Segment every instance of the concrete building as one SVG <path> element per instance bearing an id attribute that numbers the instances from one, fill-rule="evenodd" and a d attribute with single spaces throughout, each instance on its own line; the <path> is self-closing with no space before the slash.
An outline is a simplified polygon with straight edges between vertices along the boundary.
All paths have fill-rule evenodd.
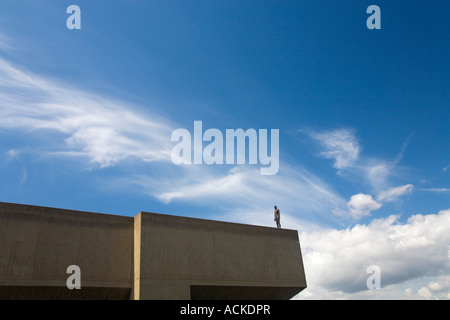
<path id="1" fill-rule="evenodd" d="M 142 212 L 134 217 L 123 216 L 5 203 L 0 203 L 0 299 L 221 299 L 289 299 L 306 287 L 306 281 L 297 231 Z M 73 264 L 80 268 L 81 289 L 68 289 L 66 282 L 71 275 L 66 269 Z"/>

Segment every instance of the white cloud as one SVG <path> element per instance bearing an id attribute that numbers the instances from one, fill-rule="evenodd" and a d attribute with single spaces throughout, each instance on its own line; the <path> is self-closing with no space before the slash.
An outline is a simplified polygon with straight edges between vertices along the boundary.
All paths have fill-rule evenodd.
<path id="1" fill-rule="evenodd" d="M 384 189 L 386 186 L 386 182 L 391 174 L 392 166 L 385 162 L 381 161 L 377 161 L 377 163 L 373 164 L 368 164 L 363 169 L 365 172 L 365 176 L 368 181 L 372 187 L 376 190 Z M 374 161 L 369 161 L 372 162 Z"/>
<path id="2" fill-rule="evenodd" d="M 370 299 L 375 298 L 383 299 L 390 298 L 397 299 L 401 297 L 412 299 L 418 298 L 446 298 L 450 288 L 450 253 L 449 249 L 450 235 L 450 209 L 434 214 L 423 215 L 419 214 L 411 216 L 404 224 L 399 223 L 396 216 L 374 220 L 369 225 L 359 225 L 343 230 L 326 229 L 309 232 L 305 231 L 300 233 L 300 238 L 308 286 L 304 293 L 300 293 L 297 298 L 323 299 L 354 298 Z M 380 267 L 381 273 L 381 289 L 375 290 L 367 290 L 366 281 L 369 275 L 365 272 L 369 265 L 376 265 Z M 428 283 L 423 284 L 423 279 L 428 279 Z"/>
<path id="3" fill-rule="evenodd" d="M 405 175 L 409 170 L 398 165 L 403 158 L 412 136 L 409 136 L 403 144 L 399 153 L 391 160 L 365 156 L 361 154 L 361 147 L 359 142 L 352 130 L 348 129 L 337 129 L 330 131 L 323 131 L 319 132 L 308 130 L 304 130 L 309 136 L 321 146 L 322 150 L 319 154 L 324 157 L 335 160 L 333 166 L 338 169 L 338 173 L 345 173 L 347 178 L 366 182 L 370 185 L 372 193 L 378 193 L 390 187 L 392 178 L 404 179 Z"/>
<path id="4" fill-rule="evenodd" d="M 357 225 L 350 229 L 340 230 L 313 228 L 311 222 L 315 216 L 324 216 L 333 211 L 347 208 L 354 217 L 360 217 L 380 208 L 382 204 L 376 201 L 369 195 L 362 193 L 352 196 L 348 204 L 326 183 L 306 170 L 284 164 L 276 176 L 261 176 L 258 170 L 240 166 L 224 172 L 208 166 L 171 167 L 170 172 L 165 172 L 165 176 L 131 175 L 121 181 L 135 186 L 165 202 L 180 201 L 191 202 L 200 201 L 215 205 L 219 211 L 225 202 L 227 209 L 217 214 L 232 220 L 263 225 L 273 225 L 272 215 L 273 205 L 277 204 L 282 209 L 282 227 L 302 230 L 300 237 L 309 288 L 299 297 L 319 298 L 323 297 L 344 298 L 356 293 L 367 296 L 392 294 L 399 297 L 395 284 L 412 282 L 422 277 L 431 277 L 430 283 L 418 288 L 409 287 L 402 290 L 404 296 L 419 298 L 431 298 L 448 294 L 449 254 L 450 210 L 445 210 L 433 215 L 414 215 L 404 224 L 398 224 L 396 216 L 375 220 L 370 225 Z M 0 128 L 22 131 L 32 137 L 37 132 L 52 131 L 52 147 L 44 150 L 46 154 L 86 157 L 94 166 L 108 167 L 128 158 L 166 163 L 170 161 L 170 136 L 173 126 L 168 119 L 154 114 L 138 112 L 135 106 L 78 90 L 19 69 L 0 59 Z M 311 134 L 324 148 L 322 156 L 335 160 L 334 165 L 339 170 L 355 166 L 360 154 L 360 145 L 349 130 L 336 130 L 325 133 Z M 380 265 L 383 289 L 369 292 L 365 287 L 367 276 L 364 268 L 371 264 Z M 390 173 L 390 166 L 378 164 L 370 167 L 370 178 L 374 185 L 383 185 Z M 391 201 L 413 189 L 411 184 L 380 192 L 377 201 Z M 7 153 L 12 159 L 22 151 L 17 147 Z"/>
<path id="5" fill-rule="evenodd" d="M 117 181 L 117 185 L 136 186 L 138 190 L 150 194 L 165 203 L 178 202 L 197 204 L 205 206 L 214 206 L 214 213 L 226 219 L 233 217 L 238 221 L 249 223 L 250 219 L 256 223 L 257 221 L 252 218 L 253 213 L 262 217 L 267 213 L 268 220 L 261 219 L 258 224 L 273 225 L 273 217 L 270 221 L 274 205 L 279 206 L 283 217 L 289 216 L 316 219 L 326 217 L 330 218 L 330 213 L 337 208 L 345 208 L 346 202 L 328 185 L 316 176 L 304 169 L 284 163 L 277 175 L 271 176 L 261 176 L 257 168 L 251 168 L 247 166 L 232 167 L 208 166 L 181 166 L 172 171 L 166 171 L 163 178 L 145 175 L 133 176 Z"/>
<path id="6" fill-rule="evenodd" d="M 419 296 L 424 298 L 425 299 L 429 300 L 432 296 L 432 295 L 430 291 L 427 287 L 422 287 L 424 288 L 419 289 L 418 294 Z"/>
<path id="7" fill-rule="evenodd" d="M 310 131 L 307 133 L 325 149 L 320 154 L 326 158 L 335 160 L 333 166 L 339 170 L 352 166 L 359 158 L 360 148 L 358 141 L 352 132 L 346 129 L 340 129 L 336 130 L 323 132 L 316 132 Z"/>
<path id="8" fill-rule="evenodd" d="M 410 194 L 414 188 L 415 187 L 411 184 L 401 186 L 392 188 L 382 192 L 378 195 L 377 200 L 381 202 L 391 202 L 396 200 L 397 198 L 406 194 Z"/>
<path id="9" fill-rule="evenodd" d="M 338 211 L 334 213 L 341 215 L 349 215 L 354 218 L 358 219 L 362 217 L 370 215 L 372 211 L 380 209 L 384 203 L 388 202 L 392 202 L 396 200 L 403 195 L 410 194 L 415 187 L 411 184 L 401 186 L 392 188 L 381 192 L 380 193 L 375 201 L 371 195 L 361 193 L 353 195 L 347 204 L 349 210 Z"/>
<path id="10" fill-rule="evenodd" d="M 252 193 L 252 191 L 247 185 L 252 176 L 251 170 L 238 170 L 237 167 L 230 170 L 228 175 L 206 176 L 202 175 L 202 179 L 199 181 L 193 181 L 187 177 L 190 182 L 186 184 L 186 180 L 180 187 L 180 181 L 168 188 L 173 190 L 163 191 L 157 194 L 157 198 L 167 203 L 176 200 L 196 200 L 199 198 L 207 198 L 224 196 L 235 199 L 242 196 L 245 193 Z"/>
<path id="11" fill-rule="evenodd" d="M 0 128 L 12 130 L 19 130 L 32 139 L 36 133 L 45 131 L 53 133 L 47 136 L 47 148 L 39 146 L 40 152 L 50 155 L 82 156 L 88 159 L 92 165 L 102 167 L 111 166 L 124 159 L 133 158 L 143 161 L 170 161 L 170 134 L 172 130 L 171 122 L 158 114 L 138 111 L 137 107 L 130 104 L 71 88 L 61 83 L 56 83 L 26 71 L 21 70 L 4 60 L 0 59 Z"/>
<path id="12" fill-rule="evenodd" d="M 378 194 L 377 200 L 374 200 L 372 196 L 368 194 L 361 193 L 353 195 L 350 199 L 347 204 L 348 210 L 339 210 L 335 211 L 336 214 L 342 216 L 349 215 L 356 219 L 362 218 L 362 217 L 370 215 L 372 211 L 380 209 L 384 203 L 388 202 L 392 202 L 396 200 L 403 195 L 410 194 L 415 187 L 411 184 L 401 186 L 392 188 L 383 191 Z"/>
<path id="13" fill-rule="evenodd" d="M 11 149 L 4 153 L 8 156 L 7 157 L 8 161 L 14 160 L 19 155 L 19 151 L 14 149 Z"/>
<path id="14" fill-rule="evenodd" d="M 351 130 L 345 129 L 336 129 L 338 130 L 320 132 L 306 131 L 309 136 L 319 143 L 323 150 L 320 155 L 335 160 L 334 167 L 337 168 L 339 173 L 345 172 L 345 177 L 351 180 L 356 178 L 359 181 L 363 181 L 371 187 L 369 191 L 361 192 L 352 196 L 347 205 L 347 209 L 338 208 L 332 211 L 337 215 L 342 216 L 350 216 L 357 219 L 369 215 L 372 211 L 380 209 L 385 202 L 393 202 L 403 195 L 410 194 L 414 188 L 413 184 L 408 184 L 394 188 L 390 187 L 392 178 L 397 178 L 404 179 L 406 169 L 398 166 L 406 151 L 406 149 L 411 139 L 411 135 L 403 144 L 401 150 L 393 160 L 388 160 L 378 159 L 371 157 L 364 157 L 360 155 L 361 148 L 357 139 Z M 372 193 L 379 194 L 375 201 L 372 195 L 366 193 Z"/>
<path id="15" fill-rule="evenodd" d="M 370 214 L 370 212 L 381 208 L 382 204 L 379 203 L 374 200 L 371 195 L 368 195 L 360 193 L 360 194 L 353 195 L 348 203 L 349 212 L 351 216 L 355 218 L 359 218 Z"/>
<path id="16" fill-rule="evenodd" d="M 443 192 L 450 192 L 450 188 L 421 188 L 417 190 L 423 191 L 436 192 L 440 193 Z"/>
<path id="17" fill-rule="evenodd" d="M 294 217 L 302 213 L 310 217 L 317 215 L 325 216 L 337 208 L 345 209 L 345 201 L 328 185 L 316 176 L 298 166 L 294 167 L 284 163 L 278 174 L 272 177 L 261 176 L 256 169 L 250 166 L 231 167 L 227 166 L 176 166 L 172 164 L 170 154 L 172 143 L 169 138 L 175 126 L 167 119 L 155 113 L 145 112 L 128 103 L 73 88 L 60 82 L 56 82 L 21 69 L 0 58 L 0 128 L 18 131 L 28 137 L 30 142 L 38 136 L 43 138 L 36 140 L 36 148 L 32 142 L 26 150 L 14 145 L 15 152 L 35 152 L 39 155 L 68 157 L 86 159 L 92 167 L 109 167 L 127 159 L 134 159 L 145 162 L 157 162 L 143 174 L 142 171 L 116 178 L 117 185 L 133 186 L 165 203 L 180 201 L 194 203 L 222 203 L 228 213 L 244 208 L 248 211 L 269 210 L 277 203 L 288 217 L 290 211 Z"/>

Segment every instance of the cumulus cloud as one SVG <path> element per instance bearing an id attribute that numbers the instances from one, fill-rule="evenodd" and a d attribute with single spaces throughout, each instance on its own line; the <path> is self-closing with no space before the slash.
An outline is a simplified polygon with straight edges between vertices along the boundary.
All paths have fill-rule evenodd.
<path id="1" fill-rule="evenodd" d="M 382 205 L 374 200 L 371 195 L 361 193 L 359 194 L 353 195 L 348 203 L 349 212 L 352 217 L 357 218 L 368 215 L 373 211 L 379 209 Z"/>
<path id="2" fill-rule="evenodd" d="M 360 293 L 359 297 L 370 298 L 371 295 L 381 298 L 405 296 L 407 292 L 417 298 L 431 298 L 431 295 L 445 296 L 450 286 L 448 276 L 450 272 L 449 248 L 450 236 L 450 209 L 433 214 L 424 215 L 420 214 L 411 216 L 406 223 L 398 223 L 398 216 L 390 216 L 385 218 L 374 220 L 369 225 L 359 225 L 342 230 L 326 229 L 300 233 L 300 237 L 305 267 L 309 289 L 305 293 L 305 298 L 323 298 L 325 293 L 327 298 L 335 298 L 344 297 L 348 294 Z M 371 265 L 376 265 L 380 267 L 381 275 L 381 290 L 368 290 L 366 284 L 368 276 L 367 267 Z M 429 280 L 429 285 L 413 289 L 413 285 L 421 282 L 427 276 Z M 407 283 L 409 290 L 399 294 L 401 283 Z M 298 298 L 303 298 L 301 293 Z M 389 293 L 394 290 L 395 294 Z M 427 289 L 419 290 L 423 287 Z"/>
<path id="3" fill-rule="evenodd" d="M 360 193 L 352 196 L 347 204 L 348 210 L 340 211 L 336 212 L 337 214 L 344 215 L 348 214 L 354 218 L 358 219 L 362 217 L 370 215 L 372 211 L 380 209 L 384 203 L 396 201 L 400 197 L 407 194 L 410 194 L 415 187 L 411 184 L 405 185 L 387 189 L 383 191 L 378 195 L 377 200 L 373 199 L 372 195 Z"/>

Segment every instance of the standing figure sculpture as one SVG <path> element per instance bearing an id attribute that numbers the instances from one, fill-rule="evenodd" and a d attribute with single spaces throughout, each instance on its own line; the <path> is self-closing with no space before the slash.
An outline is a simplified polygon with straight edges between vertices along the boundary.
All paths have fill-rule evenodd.
<path id="1" fill-rule="evenodd" d="M 274 221 L 276 222 L 277 228 L 281 228 L 280 219 L 280 210 L 276 207 L 278 206 L 274 206 Z"/>

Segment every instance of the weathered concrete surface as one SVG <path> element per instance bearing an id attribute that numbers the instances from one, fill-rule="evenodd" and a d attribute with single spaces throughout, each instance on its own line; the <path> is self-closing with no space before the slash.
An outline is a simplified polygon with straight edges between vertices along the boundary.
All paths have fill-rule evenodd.
<path id="1" fill-rule="evenodd" d="M 139 274 L 135 274 L 135 280 L 145 285 L 134 292 L 134 297 L 142 299 L 167 299 L 174 295 L 181 299 L 288 299 L 306 287 L 306 283 L 297 231 L 189 218 L 141 212 L 135 219 L 135 223 L 140 225 L 140 261 L 135 261 L 135 267 L 140 263 Z"/>
<path id="2" fill-rule="evenodd" d="M 230 299 L 288 299 L 306 287 L 306 283 L 297 231 L 141 212 L 135 217 L 129 217 L 23 205 L 0 203 L 0 299 Z M 69 276 L 66 272 L 68 265 L 78 265 L 81 270 L 81 290 L 68 290 L 65 282 Z"/>
<path id="3" fill-rule="evenodd" d="M 100 298 L 126 298 L 132 289 L 133 269 L 133 218 L 128 217 L 22 205 L 0 203 L 0 298 L 38 298 L 43 297 L 96 298 L 101 291 Z M 82 290 L 67 290 L 66 281 L 69 276 L 66 272 L 69 265 L 77 265 L 81 268 Z M 32 290 L 23 290 L 24 287 L 35 288 Z M 97 290 L 89 290 L 89 288 L 97 288 Z"/>

